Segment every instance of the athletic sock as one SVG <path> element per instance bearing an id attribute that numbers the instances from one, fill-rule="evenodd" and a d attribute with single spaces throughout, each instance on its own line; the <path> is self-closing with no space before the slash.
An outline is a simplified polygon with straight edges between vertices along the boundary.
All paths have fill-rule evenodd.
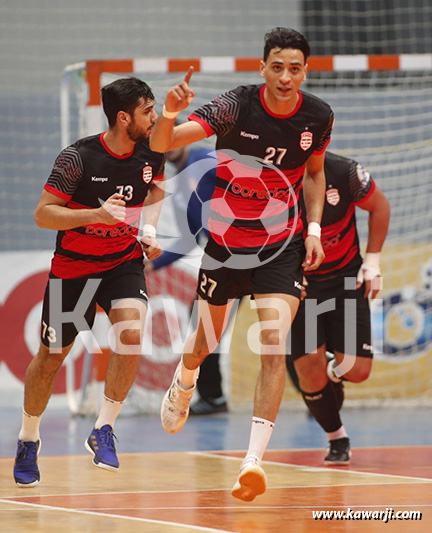
<path id="1" fill-rule="evenodd" d="M 195 386 L 197 379 L 198 369 L 190 370 L 186 368 L 183 362 L 183 357 L 181 363 L 181 367 L 179 379 L 179 383 L 180 387 L 187 390 Z"/>
<path id="2" fill-rule="evenodd" d="M 258 417 L 253 417 L 252 422 L 250 438 L 248 450 L 242 464 L 244 464 L 255 457 L 260 462 L 261 462 L 274 428 L 274 422 Z"/>
<path id="3" fill-rule="evenodd" d="M 342 425 L 334 392 L 329 381 L 322 390 L 311 393 L 302 392 L 303 399 L 314 417 L 327 434 L 337 431 Z"/>
<path id="4" fill-rule="evenodd" d="M 348 437 L 348 435 L 343 425 L 339 428 L 339 429 L 333 432 L 331 432 L 327 433 L 328 440 L 330 441 L 346 437 Z"/>
<path id="5" fill-rule="evenodd" d="M 124 402 L 122 401 L 116 401 L 111 399 L 104 395 L 103 398 L 99 416 L 95 423 L 95 429 L 99 429 L 108 424 L 113 428 L 116 420 L 123 406 Z"/>
<path id="6" fill-rule="evenodd" d="M 23 408 L 22 419 L 22 426 L 18 438 L 23 441 L 37 442 L 40 439 L 39 428 L 42 416 L 43 415 L 29 415 Z"/>

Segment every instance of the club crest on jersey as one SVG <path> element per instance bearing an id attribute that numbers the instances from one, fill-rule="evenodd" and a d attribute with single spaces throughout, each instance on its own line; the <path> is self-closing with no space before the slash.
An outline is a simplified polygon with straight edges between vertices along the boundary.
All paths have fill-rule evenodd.
<path id="1" fill-rule="evenodd" d="M 313 141 L 313 133 L 309 131 L 305 131 L 301 133 L 300 140 L 300 147 L 305 151 L 309 149 L 312 145 Z"/>
<path id="2" fill-rule="evenodd" d="M 143 169 L 143 173 L 142 177 L 144 182 L 147 183 L 148 183 L 151 181 L 152 177 L 152 167 L 148 165 L 149 166 L 144 167 Z"/>
<path id="3" fill-rule="evenodd" d="M 335 206 L 339 203 L 340 199 L 339 191 L 335 188 L 331 188 L 326 191 L 326 197 L 327 201 L 330 205 Z"/>

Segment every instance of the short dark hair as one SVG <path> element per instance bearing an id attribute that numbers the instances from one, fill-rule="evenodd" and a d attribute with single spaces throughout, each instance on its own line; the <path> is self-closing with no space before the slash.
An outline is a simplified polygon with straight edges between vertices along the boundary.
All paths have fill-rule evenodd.
<path id="1" fill-rule="evenodd" d="M 265 41 L 263 58 L 265 63 L 269 55 L 271 50 L 275 48 L 284 49 L 297 49 L 303 52 L 305 63 L 310 54 L 310 47 L 305 37 L 300 33 L 293 29 L 284 27 L 277 27 L 265 34 Z"/>
<path id="2" fill-rule="evenodd" d="M 118 111 L 123 111 L 132 115 L 135 109 L 139 105 L 139 101 L 142 97 L 145 101 L 150 100 L 155 100 L 152 90 L 145 82 L 134 77 L 128 77 L 119 79 L 103 87 L 101 91 L 103 109 L 108 119 L 109 127 L 113 127 L 116 123 Z"/>

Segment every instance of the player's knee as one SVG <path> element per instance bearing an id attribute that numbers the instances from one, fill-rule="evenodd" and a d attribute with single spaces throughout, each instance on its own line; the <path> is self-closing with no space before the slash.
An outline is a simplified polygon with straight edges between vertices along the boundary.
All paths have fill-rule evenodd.
<path id="1" fill-rule="evenodd" d="M 372 361 L 368 359 L 357 359 L 356 363 L 352 369 L 343 377 L 349 381 L 355 383 L 360 383 L 368 379 L 371 371 Z"/>
<path id="2" fill-rule="evenodd" d="M 285 368 L 285 356 L 277 354 L 263 354 L 261 358 L 263 368 L 267 369 L 271 372 L 277 372 L 282 370 L 285 374 L 286 369 Z"/>
<path id="3" fill-rule="evenodd" d="M 141 335 L 141 331 L 136 329 L 128 329 L 123 331 L 122 330 L 120 337 L 120 342 L 125 345 L 130 346 L 136 346 L 140 347 L 141 345 L 142 336 Z"/>
<path id="4" fill-rule="evenodd" d="M 299 380 L 299 384 L 301 389 L 310 390 L 318 390 L 322 389 L 325 385 L 327 381 L 327 377 L 325 373 L 316 371 L 312 371 L 308 373 L 304 372 L 300 374 L 298 373 Z"/>
<path id="5" fill-rule="evenodd" d="M 327 381 L 326 364 L 325 360 L 319 353 L 311 353 L 299 358 L 295 361 L 295 369 L 299 378 L 300 387 L 309 390 L 319 390 L 324 387 Z"/>
<path id="6" fill-rule="evenodd" d="M 61 366 L 66 355 L 61 353 L 54 353 L 44 350 L 40 350 L 37 355 L 36 362 L 38 364 L 41 374 L 45 377 L 47 377 L 57 373 Z"/>
<path id="7" fill-rule="evenodd" d="M 200 341 L 201 340 L 197 339 L 194 345 L 193 351 L 190 355 L 195 359 L 196 359 L 199 364 L 211 353 L 215 350 L 217 346 L 217 342 L 213 343 L 208 343 L 204 340 Z"/>
<path id="8" fill-rule="evenodd" d="M 268 346 L 278 347 L 285 352 L 285 340 L 283 334 L 278 330 L 263 330 L 261 334 L 261 341 L 263 345 Z"/>

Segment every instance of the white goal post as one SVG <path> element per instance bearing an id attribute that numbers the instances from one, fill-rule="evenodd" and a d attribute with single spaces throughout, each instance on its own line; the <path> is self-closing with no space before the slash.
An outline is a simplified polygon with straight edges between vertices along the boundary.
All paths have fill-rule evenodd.
<path id="1" fill-rule="evenodd" d="M 432 211 L 430 207 L 432 200 L 432 54 L 400 54 L 392 55 L 314 56 L 308 59 L 308 75 L 304 89 L 321 97 L 331 105 L 335 112 L 336 122 L 329 149 L 355 159 L 368 168 L 391 203 L 392 215 L 390 230 L 383 254 L 384 289 L 379 300 L 372 305 L 374 343 L 377 353 L 370 378 L 362 384 L 346 388 L 348 402 L 366 404 L 399 400 L 406 404 L 432 401 Z M 263 81 L 258 74 L 260 58 L 204 57 L 200 58 L 152 58 L 95 60 L 72 65 L 65 69 L 61 84 L 61 119 L 62 147 L 67 146 L 80 137 L 103 131 L 106 125 L 101 109 L 100 87 L 119 77 L 133 75 L 145 80 L 155 92 L 157 109 L 161 108 L 167 90 L 182 79 L 189 66 L 193 65 L 195 70 L 191 83 L 196 95 L 191 107 L 195 108 L 221 93 L 239 85 Z M 259 360 L 245 345 L 246 332 L 255 319 L 247 301 L 241 307 L 234 331 L 228 370 L 230 377 L 229 399 L 233 405 L 251 404 Z M 364 245 L 367 232 L 364 214 L 359 213 L 360 236 Z M 284 398 L 288 402 L 299 402 L 296 393 L 287 387 Z M 172 225 L 172 219 L 163 212 L 159 226 Z M 179 116 L 186 120 L 188 111 Z M 211 138 L 205 145 L 211 147 Z"/>

